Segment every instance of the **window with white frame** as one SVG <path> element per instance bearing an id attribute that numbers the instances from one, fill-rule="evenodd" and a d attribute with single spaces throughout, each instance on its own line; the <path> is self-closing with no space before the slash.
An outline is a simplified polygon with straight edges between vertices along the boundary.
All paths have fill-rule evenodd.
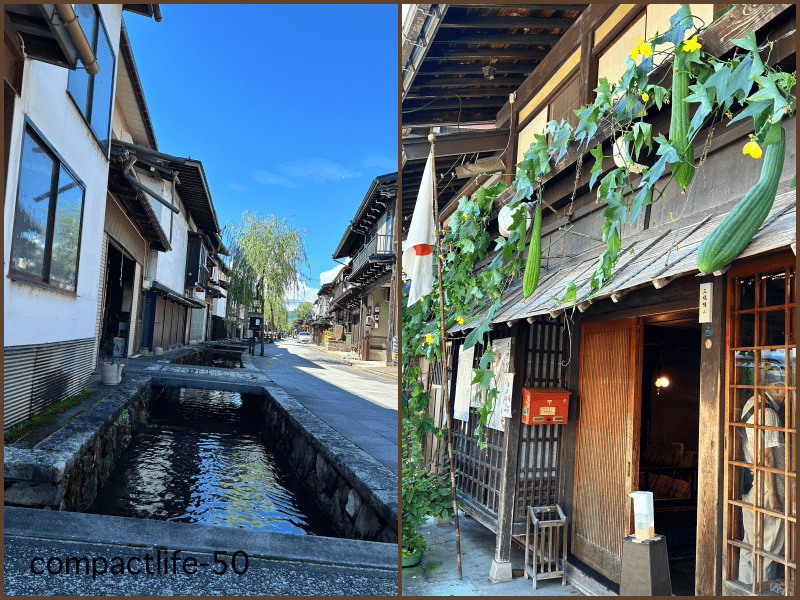
<path id="1" fill-rule="evenodd" d="M 12 237 L 11 257 L 8 275 L 12 279 L 50 286 L 72 292 L 76 292 L 83 206 L 85 189 L 83 184 L 28 122 L 25 129 Z"/>
<path id="2" fill-rule="evenodd" d="M 101 70 L 95 75 L 90 75 L 83 69 L 79 67 L 69 75 L 68 91 L 103 147 L 108 151 L 110 132 L 112 100 L 115 66 L 115 58 L 106 29 L 97 6 L 89 4 L 75 4 L 74 8 Z"/>

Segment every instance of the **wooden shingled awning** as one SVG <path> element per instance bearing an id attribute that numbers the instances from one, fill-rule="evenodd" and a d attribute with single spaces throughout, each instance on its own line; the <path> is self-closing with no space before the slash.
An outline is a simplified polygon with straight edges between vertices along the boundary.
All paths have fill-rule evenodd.
<path id="1" fill-rule="evenodd" d="M 701 242 L 724 218 L 740 199 L 731 202 L 692 215 L 684 220 L 634 234 L 623 239 L 619 260 L 607 285 L 589 301 L 585 297 L 589 290 L 588 285 L 579 288 L 576 306 L 582 312 L 593 302 L 609 297 L 615 303 L 633 290 L 652 285 L 658 289 L 683 276 L 697 273 L 696 252 Z M 554 316 L 575 306 L 571 304 L 559 304 L 552 297 L 563 296 L 566 283 L 571 280 L 578 285 L 587 280 L 597 266 L 599 251 L 587 254 L 543 267 L 539 284 L 534 294 L 527 299 L 523 299 L 521 277 L 504 295 L 502 307 L 495 314 L 492 323 L 512 323 L 524 318 L 547 314 Z M 737 260 L 792 246 L 796 241 L 796 189 L 788 189 L 787 181 L 780 188 L 772 209 L 761 227 L 739 256 Z M 447 333 L 453 334 L 473 329 L 486 313 L 482 308 L 472 317 L 450 328 Z"/>

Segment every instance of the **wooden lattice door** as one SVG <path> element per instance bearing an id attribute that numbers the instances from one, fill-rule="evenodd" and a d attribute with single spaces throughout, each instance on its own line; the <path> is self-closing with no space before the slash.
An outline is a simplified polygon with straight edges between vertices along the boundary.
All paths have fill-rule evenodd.
<path id="1" fill-rule="evenodd" d="M 640 405 L 641 355 L 641 337 L 638 319 L 630 318 L 614 321 L 583 325 L 581 331 L 579 392 L 576 428 L 572 554 L 613 581 L 619 583 L 623 538 L 631 532 L 631 502 L 627 494 L 637 488 Z"/>

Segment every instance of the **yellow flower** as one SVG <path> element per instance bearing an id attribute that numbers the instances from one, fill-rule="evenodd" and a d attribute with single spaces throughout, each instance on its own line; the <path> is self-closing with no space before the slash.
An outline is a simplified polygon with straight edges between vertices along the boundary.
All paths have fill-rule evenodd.
<path id="1" fill-rule="evenodd" d="M 697 40 L 698 35 L 694 35 L 690 40 L 683 41 L 683 50 L 687 52 L 692 52 L 701 48 L 701 44 Z"/>
<path id="2" fill-rule="evenodd" d="M 653 52 L 650 44 L 643 41 L 641 36 L 637 36 L 637 45 L 631 49 L 631 59 L 635 61 L 640 53 L 646 57 L 650 56 Z"/>
<path id="3" fill-rule="evenodd" d="M 469 214 L 465 213 L 464 215 L 464 219 L 467 220 L 469 218 Z"/>
<path id="4" fill-rule="evenodd" d="M 433 336 L 429 333 L 427 334 L 426 335 L 426 342 L 429 344 L 433 343 Z"/>
<path id="5" fill-rule="evenodd" d="M 754 140 L 750 140 L 744 147 L 743 150 L 743 154 L 750 154 L 754 158 L 759 159 L 762 155 L 762 151 L 758 144 Z"/>
<path id="6" fill-rule="evenodd" d="M 649 100 L 649 95 L 647 93 L 643 93 L 645 94 L 642 94 L 642 99 L 645 103 L 646 102 Z"/>
<path id="7" fill-rule="evenodd" d="M 463 325 L 464 321 L 464 320 L 463 316 L 459 316 L 457 319 L 458 323 Z"/>
<path id="8" fill-rule="evenodd" d="M 445 306 L 444 309 L 445 311 L 449 311 L 450 309 L 450 307 Z"/>
<path id="9" fill-rule="evenodd" d="M 444 259 L 443 255 L 439 254 L 439 258 L 443 261 L 444 261 Z"/>

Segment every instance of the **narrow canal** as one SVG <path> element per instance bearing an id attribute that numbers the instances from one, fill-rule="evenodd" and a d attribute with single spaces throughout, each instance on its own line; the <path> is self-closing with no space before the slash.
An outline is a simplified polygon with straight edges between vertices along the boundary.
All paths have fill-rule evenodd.
<path id="1" fill-rule="evenodd" d="M 170 388 L 154 388 L 149 418 L 120 458 L 89 509 L 90 513 L 209 524 L 308 535 L 339 537 L 328 518 L 296 477 L 284 456 L 275 454 L 264 442 L 264 425 L 259 408 L 260 398 L 242 396 L 231 392 Z"/>

